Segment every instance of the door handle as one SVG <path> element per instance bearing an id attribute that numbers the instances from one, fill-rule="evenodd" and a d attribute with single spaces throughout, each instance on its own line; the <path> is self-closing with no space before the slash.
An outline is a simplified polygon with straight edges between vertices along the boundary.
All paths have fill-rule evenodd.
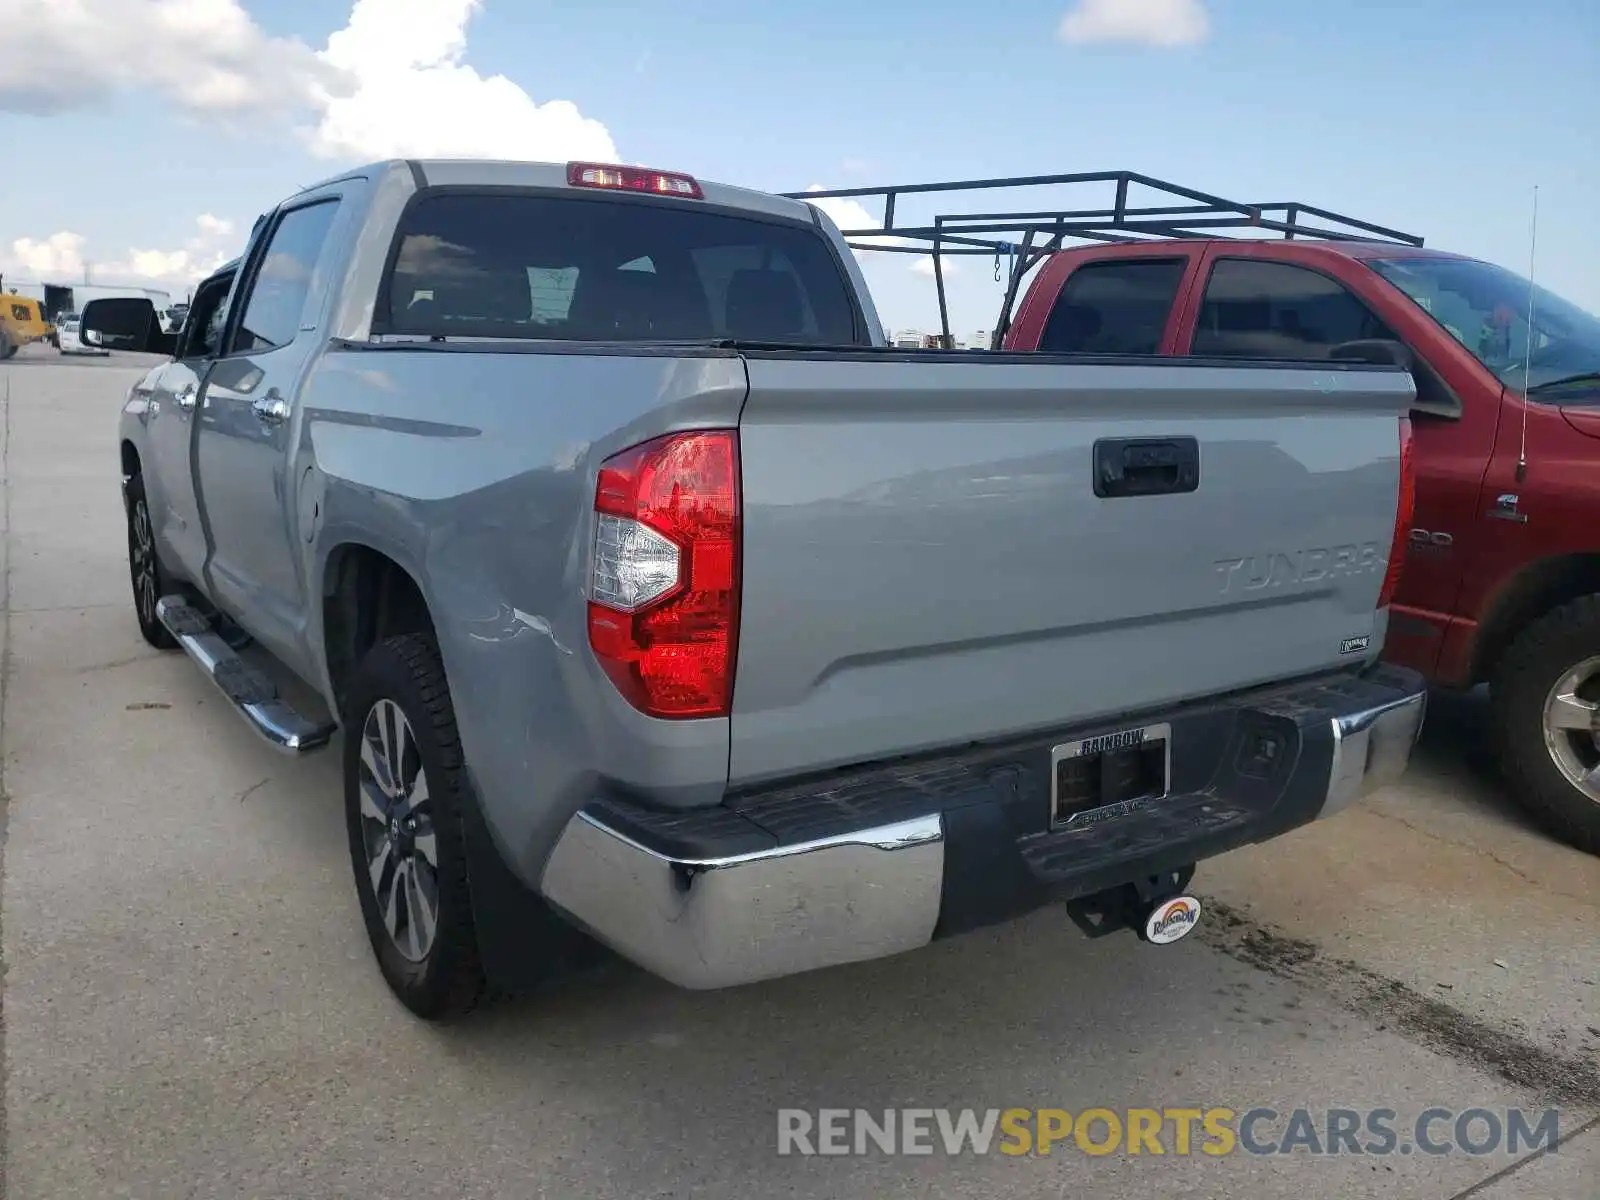
<path id="1" fill-rule="evenodd" d="M 290 414 L 290 405 L 280 394 L 273 390 L 251 402 L 251 408 L 261 422 L 270 425 L 279 425 L 285 422 Z"/>
<path id="2" fill-rule="evenodd" d="M 1093 484 L 1095 495 L 1104 498 L 1142 496 L 1194 492 L 1198 487 L 1200 460 L 1197 440 L 1191 436 L 1165 439 L 1099 439 L 1093 446 Z"/>
<path id="3" fill-rule="evenodd" d="M 197 393 L 195 384 L 189 384 L 174 394 L 174 400 L 180 409 L 187 412 L 195 408 Z"/>
<path id="4" fill-rule="evenodd" d="M 1506 493 L 1498 496 L 1493 507 L 1489 510 L 1488 516 L 1521 524 L 1527 523 L 1527 515 L 1521 512 L 1519 508 L 1520 498 L 1518 494 Z"/>

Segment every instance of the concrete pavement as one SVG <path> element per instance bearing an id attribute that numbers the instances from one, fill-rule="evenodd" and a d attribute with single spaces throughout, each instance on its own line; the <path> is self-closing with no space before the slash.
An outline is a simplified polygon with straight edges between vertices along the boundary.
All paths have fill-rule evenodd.
<path id="1" fill-rule="evenodd" d="M 1087 942 L 1055 911 L 890 960 L 720 993 L 684 993 L 626 968 L 608 968 L 554 995 L 503 1002 L 455 1028 L 420 1025 L 390 999 L 369 957 L 348 873 L 335 756 L 291 763 L 261 746 L 182 658 L 146 648 L 132 616 L 114 441 L 116 409 L 134 375 L 126 357 L 68 364 L 31 350 L 0 369 L 4 405 L 3 892 L 6 1183 L 9 1200 L 85 1197 L 839 1197 L 1476 1197 L 1594 1200 L 1600 1168 L 1600 1067 L 1600 864 L 1530 830 L 1471 759 L 1482 704 L 1470 699 L 1436 707 L 1414 775 L 1340 819 L 1203 866 L 1195 887 L 1220 905 L 1202 936 L 1156 951 L 1123 937 Z M 777 1108 L 1230 1106 L 1392 1108 L 1406 1121 L 1431 1106 L 1542 1109 L 1556 1103 L 1567 1142 L 1548 1155 L 1092 1156 L 1064 1148 L 1047 1157 L 778 1157 Z"/>

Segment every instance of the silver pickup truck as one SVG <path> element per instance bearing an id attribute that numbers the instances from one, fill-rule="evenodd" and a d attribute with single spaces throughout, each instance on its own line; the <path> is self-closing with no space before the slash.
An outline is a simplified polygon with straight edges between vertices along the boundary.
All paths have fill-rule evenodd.
<path id="1" fill-rule="evenodd" d="M 258 221 L 244 254 L 199 286 L 182 330 L 164 335 L 145 301 L 94 301 L 82 316 L 91 343 L 171 354 L 132 388 L 121 417 L 120 448 L 135 613 L 151 645 L 184 648 L 255 730 L 285 752 L 309 753 L 340 739 L 350 851 L 362 913 L 382 974 L 405 1005 L 427 1018 L 463 1012 L 490 981 L 520 987 L 586 959 L 602 945 L 681 986 L 719 987 L 895 953 L 1056 902 L 1090 935 L 1125 929 L 1160 945 L 1193 929 L 1201 905 L 1187 890 L 1197 861 L 1329 815 L 1404 770 L 1425 712 L 1420 678 L 1377 662 L 1409 518 L 1409 375 L 1373 366 L 891 350 L 853 256 L 828 218 L 810 204 L 652 170 L 583 164 L 391 161 L 350 172 L 297 194 Z"/>

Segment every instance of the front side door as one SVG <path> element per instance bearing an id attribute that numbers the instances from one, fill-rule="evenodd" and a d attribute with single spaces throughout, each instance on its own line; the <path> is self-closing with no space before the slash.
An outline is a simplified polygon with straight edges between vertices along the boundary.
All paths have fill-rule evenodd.
<path id="1" fill-rule="evenodd" d="M 292 530 L 294 485 L 287 477 L 298 424 L 293 403 L 296 386 L 316 339 L 314 279 L 340 199 L 335 195 L 312 199 L 279 212 L 251 257 L 233 301 L 226 352 L 213 364 L 203 390 L 196 442 L 197 476 L 211 550 L 206 578 L 214 601 L 276 655 L 297 666 L 305 613 L 296 540 Z"/>
<path id="2" fill-rule="evenodd" d="M 203 583 L 206 545 L 194 479 L 192 453 L 195 418 L 206 371 L 220 348 L 232 275 L 210 279 L 200 287 L 194 302 L 196 319 L 185 327 L 174 360 L 162 368 L 155 382 L 147 412 L 144 479 L 156 539 L 163 563 L 174 573 L 194 583 Z"/>

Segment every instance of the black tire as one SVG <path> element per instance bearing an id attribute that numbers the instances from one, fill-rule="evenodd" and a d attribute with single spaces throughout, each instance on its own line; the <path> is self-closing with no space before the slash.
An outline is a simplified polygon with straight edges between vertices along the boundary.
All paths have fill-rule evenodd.
<path id="1" fill-rule="evenodd" d="M 351 683 L 343 758 L 346 817 L 353 874 L 370 943 L 386 982 L 400 1001 L 418 1017 L 436 1021 L 465 1015 L 475 1007 L 486 988 L 473 918 L 462 815 L 467 802 L 464 762 L 450 694 L 436 643 L 430 634 L 415 633 L 388 638 L 374 647 L 359 664 Z M 363 749 L 378 720 L 393 711 L 403 715 L 412 749 L 400 749 L 399 786 L 368 793 L 374 801 L 387 804 L 388 823 L 363 812 L 363 787 L 381 781 L 363 762 Z M 408 953 L 401 948 L 412 930 L 425 929 L 426 886 L 431 878 L 434 907 L 430 943 L 418 959 L 421 932 Z M 417 780 L 419 771 L 426 780 L 427 799 L 409 809 L 405 806 L 406 780 Z M 373 848 L 387 840 L 389 853 L 375 883 L 371 863 L 382 855 Z M 385 908 L 403 920 L 406 932 L 391 934 Z M 408 851 L 403 828 L 408 813 L 417 824 Z M 379 900 L 384 880 L 395 899 L 392 907 Z M 427 863 L 423 838 L 431 832 L 434 862 Z M 409 881 L 403 884 L 400 864 L 409 862 Z M 382 737 L 372 748 L 383 759 Z"/>
<path id="2" fill-rule="evenodd" d="M 1491 683 L 1494 727 L 1502 769 L 1519 802 L 1559 838 L 1592 854 L 1600 854 L 1600 802 L 1585 793 L 1558 767 L 1545 738 L 1545 705 L 1556 685 L 1586 661 L 1600 656 L 1600 596 L 1587 596 L 1560 607 L 1526 627 L 1503 652 Z M 1600 761 L 1600 746 L 1590 753 L 1580 733 L 1570 735 L 1584 764 Z M 1592 683 L 1578 694 L 1584 699 L 1600 701 Z"/>
<path id="3" fill-rule="evenodd" d="M 0 329 L 0 361 L 9 360 L 16 354 L 18 348 L 4 331 Z"/>
<path id="4" fill-rule="evenodd" d="M 130 579 L 140 632 L 149 645 L 162 650 L 176 649 L 178 643 L 156 616 L 155 602 L 172 591 L 171 580 L 161 563 L 153 538 L 153 528 L 141 475 L 135 474 L 126 485 L 126 512 Z"/>

